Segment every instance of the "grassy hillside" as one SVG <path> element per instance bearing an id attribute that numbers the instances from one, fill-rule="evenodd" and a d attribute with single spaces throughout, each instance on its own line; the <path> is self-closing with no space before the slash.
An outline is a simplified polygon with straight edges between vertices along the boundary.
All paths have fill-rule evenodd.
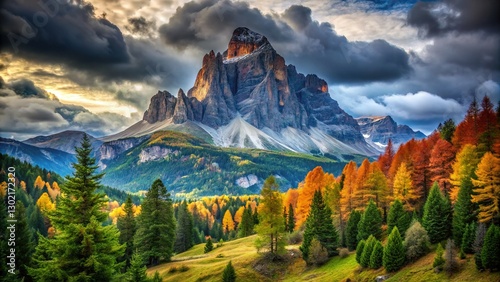
<path id="1" fill-rule="evenodd" d="M 338 175 L 344 167 L 345 163 L 332 158 L 287 152 L 269 151 L 253 149 L 220 148 L 207 143 L 201 139 L 187 134 L 171 131 L 155 132 L 148 140 L 124 153 L 116 159 L 106 163 L 105 176 L 102 183 L 106 185 L 130 191 L 146 190 L 156 178 L 160 178 L 167 186 L 170 191 L 189 197 L 208 195 L 237 194 L 254 194 L 258 192 L 261 182 L 246 188 L 236 185 L 237 180 L 250 175 L 256 176 L 261 181 L 272 174 L 277 175 L 282 188 L 296 187 L 299 182 L 303 180 L 308 171 L 319 165 L 327 171 Z M 141 157 L 148 156 L 158 154 L 146 161 L 141 161 Z M 357 161 L 361 161 L 361 156 L 349 156 Z"/>
<path id="2" fill-rule="evenodd" d="M 383 268 L 376 270 L 361 270 L 355 259 L 354 252 L 345 258 L 335 257 L 326 264 L 320 267 L 308 267 L 301 258 L 296 256 L 288 263 L 281 263 L 274 267 L 276 277 L 272 279 L 259 273 L 256 269 L 261 269 L 259 262 L 262 256 L 257 253 L 253 243 L 256 237 L 251 235 L 250 237 L 224 243 L 222 247 L 218 248 L 207 254 L 203 253 L 204 244 L 197 245 L 187 252 L 174 256 L 172 262 L 159 265 L 148 269 L 148 275 L 153 275 L 155 271 L 159 271 L 164 281 L 181 281 L 185 282 L 204 281 L 220 281 L 224 268 L 230 259 L 236 270 L 238 281 L 346 281 L 349 277 L 350 281 L 374 281 L 377 276 L 387 274 Z M 500 273 L 480 272 L 476 270 L 473 257 L 469 256 L 464 260 L 460 260 L 460 271 L 449 277 L 445 272 L 435 273 L 432 267 L 434 253 L 432 252 L 416 262 L 405 267 L 396 273 L 389 273 L 390 278 L 386 281 L 424 281 L 428 282 L 435 281 L 476 281 L 481 282 L 500 281 Z M 289 251 L 296 250 L 299 246 L 288 246 Z M 183 266 L 187 267 L 184 272 L 180 271 Z M 178 271 L 172 272 L 173 268 Z"/>

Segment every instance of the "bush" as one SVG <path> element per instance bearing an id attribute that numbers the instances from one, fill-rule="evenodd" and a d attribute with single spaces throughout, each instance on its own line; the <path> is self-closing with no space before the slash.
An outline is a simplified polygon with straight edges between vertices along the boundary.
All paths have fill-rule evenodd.
<path id="1" fill-rule="evenodd" d="M 189 267 L 185 265 L 181 265 L 179 269 L 180 272 L 185 272 L 189 270 Z"/>
<path id="2" fill-rule="evenodd" d="M 224 258 L 224 255 L 223 254 L 219 254 L 215 257 L 218 258 Z"/>
<path id="3" fill-rule="evenodd" d="M 222 247 L 224 242 L 224 240 L 222 239 L 220 239 L 216 246 L 216 248 Z"/>
<path id="4" fill-rule="evenodd" d="M 339 250 L 339 254 L 340 258 L 345 258 L 349 256 L 349 250 L 346 248 L 342 248 Z"/>
<path id="5" fill-rule="evenodd" d="M 361 240 L 358 244 L 356 250 L 356 260 L 359 264 L 360 263 L 364 247 L 365 247 L 365 240 Z"/>
<path id="6" fill-rule="evenodd" d="M 443 249 L 442 245 L 439 243 L 436 250 L 436 255 L 434 259 L 433 266 L 435 268 L 442 270 L 442 266 L 444 265 L 445 261 L 443 257 L 444 250 Z"/>
<path id="7" fill-rule="evenodd" d="M 317 239 L 313 239 L 313 240 L 309 249 L 310 252 L 309 255 L 308 263 L 310 264 L 321 265 L 327 262 L 329 257 L 326 248 L 325 249 Z"/>
<path id="8" fill-rule="evenodd" d="M 429 237 L 426 230 L 424 229 L 418 221 L 414 221 L 410 228 L 406 231 L 406 235 L 405 239 L 404 244 L 406 251 L 406 257 L 408 261 L 415 261 L 419 258 L 425 255 L 429 250 Z"/>
<path id="9" fill-rule="evenodd" d="M 371 254 L 370 259 L 369 267 L 373 269 L 377 269 L 381 267 L 383 263 L 383 247 L 380 241 L 376 241 L 375 245 Z"/>
<path id="10" fill-rule="evenodd" d="M 303 232 L 299 231 L 294 231 L 294 232 L 289 234 L 288 237 L 288 244 L 291 245 L 296 245 L 302 243 L 303 239 Z"/>
<path id="11" fill-rule="evenodd" d="M 456 258 L 455 244 L 454 244 L 453 240 L 449 239 L 447 241 L 445 255 L 445 259 L 444 270 L 450 275 L 455 271 L 458 269 L 458 262 Z"/>
<path id="12" fill-rule="evenodd" d="M 168 271 L 168 273 L 174 273 L 178 271 L 177 267 L 175 266 L 171 267 Z"/>

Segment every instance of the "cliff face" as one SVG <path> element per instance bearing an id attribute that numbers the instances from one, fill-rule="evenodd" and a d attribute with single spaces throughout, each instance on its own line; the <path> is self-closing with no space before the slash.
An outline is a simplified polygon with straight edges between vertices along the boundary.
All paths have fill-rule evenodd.
<path id="1" fill-rule="evenodd" d="M 230 126 L 236 118 L 242 119 L 244 123 L 273 136 L 280 135 L 283 130 L 295 129 L 308 134 L 313 127 L 346 144 L 366 145 L 356 121 L 339 107 L 338 103 L 329 96 L 327 83 L 315 75 L 305 75 L 298 73 L 293 65 L 287 65 L 284 58 L 277 53 L 266 37 L 241 26 L 234 31 L 226 51 L 222 54 L 212 51 L 204 56 L 202 66 L 198 73 L 193 87 L 185 94 L 181 89 L 176 97 L 165 91 L 161 91 L 152 97 L 149 109 L 145 112 L 143 120 L 151 124 L 163 121 L 169 121 L 174 124 L 182 124 L 190 120 L 209 127 L 216 131 L 221 128 Z M 242 132 L 239 136 L 231 136 L 232 139 L 243 138 Z M 267 138 L 261 131 L 258 138 Z M 242 144 L 249 143 L 243 139 Z M 245 136 L 251 138 L 246 131 Z"/>
<path id="2" fill-rule="evenodd" d="M 413 138 L 417 139 L 421 139 L 427 137 L 423 133 L 419 131 L 415 131 L 406 125 L 399 125 L 393 120 L 391 116 L 375 116 L 371 117 L 361 117 L 356 119 L 356 120 L 360 126 L 361 133 L 364 135 L 367 140 L 372 142 L 376 142 L 382 145 L 387 145 L 390 138 L 393 143 L 397 145 L 408 141 Z"/>

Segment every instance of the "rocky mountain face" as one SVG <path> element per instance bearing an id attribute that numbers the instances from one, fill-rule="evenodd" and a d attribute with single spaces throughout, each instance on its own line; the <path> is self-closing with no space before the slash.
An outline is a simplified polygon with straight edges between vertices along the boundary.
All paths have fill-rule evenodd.
<path id="1" fill-rule="evenodd" d="M 360 127 L 361 131 L 367 142 L 372 142 L 379 146 L 387 145 L 390 138 L 395 145 L 401 144 L 410 140 L 413 138 L 418 139 L 426 138 L 426 135 L 419 131 L 415 131 L 406 125 L 399 125 L 393 120 L 391 116 L 373 116 L 371 117 L 365 117 L 355 118 Z"/>
<path id="2" fill-rule="evenodd" d="M 45 136 L 39 136 L 25 140 L 24 139 L 23 143 L 31 145 L 42 148 L 47 148 L 56 149 L 71 154 L 75 154 L 75 147 L 80 146 L 81 141 L 85 133 L 81 131 L 64 131 L 59 133 L 51 135 Z M 94 151 L 98 151 L 97 150 L 103 142 L 99 140 L 94 137 L 89 135 L 90 140 Z"/>
<path id="3" fill-rule="evenodd" d="M 315 75 L 305 75 L 298 73 L 293 65 L 287 65 L 265 37 L 241 26 L 234 31 L 226 50 L 223 54 L 212 51 L 204 56 L 202 66 L 198 73 L 193 87 L 185 94 L 181 88 L 176 97 L 166 91 L 160 91 L 152 97 L 150 105 L 142 121 L 127 130 L 125 135 L 118 134 L 113 138 L 138 136 L 168 125 L 193 122 L 212 137 L 214 143 L 224 146 L 288 150 L 304 152 L 330 152 L 359 153 L 367 155 L 373 154 L 374 150 L 364 140 L 357 121 L 341 109 L 336 101 L 329 96 L 327 83 Z M 298 134 L 300 140 L 289 139 Z"/>

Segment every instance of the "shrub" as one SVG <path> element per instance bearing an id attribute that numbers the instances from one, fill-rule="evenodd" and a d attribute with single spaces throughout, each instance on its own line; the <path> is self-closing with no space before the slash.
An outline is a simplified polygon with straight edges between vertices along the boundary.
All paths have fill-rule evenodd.
<path id="1" fill-rule="evenodd" d="M 339 250 L 339 254 L 340 258 L 345 258 L 349 256 L 349 250 L 346 248 L 342 248 Z"/>
<path id="2" fill-rule="evenodd" d="M 181 265 L 179 269 L 180 272 L 185 272 L 189 270 L 189 267 L 185 265 Z"/>
<path id="3" fill-rule="evenodd" d="M 325 249 L 317 239 L 313 239 L 311 243 L 309 256 L 308 263 L 317 265 L 321 265 L 327 262 L 329 257 L 326 248 Z"/>
<path id="4" fill-rule="evenodd" d="M 213 250 L 213 244 L 211 238 L 208 238 L 204 248 L 204 253 L 207 253 Z"/>
<path id="5" fill-rule="evenodd" d="M 441 270 L 443 265 L 444 265 L 445 261 L 443 257 L 444 250 L 443 249 L 442 245 L 439 243 L 436 250 L 436 255 L 434 259 L 433 266 L 433 267 L 438 269 Z"/>
<path id="6" fill-rule="evenodd" d="M 168 271 L 168 273 L 174 273 L 178 271 L 177 267 L 175 266 L 171 267 Z"/>
<path id="7" fill-rule="evenodd" d="M 408 261 L 414 261 L 423 256 L 429 251 L 429 237 L 426 230 L 424 229 L 418 221 L 414 221 L 410 228 L 406 232 L 405 240 L 404 242 L 404 246 L 406 250 L 406 257 Z"/>
<path id="8" fill-rule="evenodd" d="M 458 262 L 456 258 L 455 244 L 454 244 L 453 240 L 449 239 L 447 241 L 445 255 L 445 260 L 444 269 L 447 273 L 451 275 L 454 271 L 458 269 Z"/>
<path id="9" fill-rule="evenodd" d="M 220 239 L 216 246 L 216 248 L 222 247 L 224 242 L 224 240 L 222 239 Z"/>
<path id="10" fill-rule="evenodd" d="M 294 232 L 289 234 L 288 237 L 288 244 L 292 245 L 296 245 L 302 243 L 303 239 L 303 232 L 299 231 L 294 231 Z"/>

